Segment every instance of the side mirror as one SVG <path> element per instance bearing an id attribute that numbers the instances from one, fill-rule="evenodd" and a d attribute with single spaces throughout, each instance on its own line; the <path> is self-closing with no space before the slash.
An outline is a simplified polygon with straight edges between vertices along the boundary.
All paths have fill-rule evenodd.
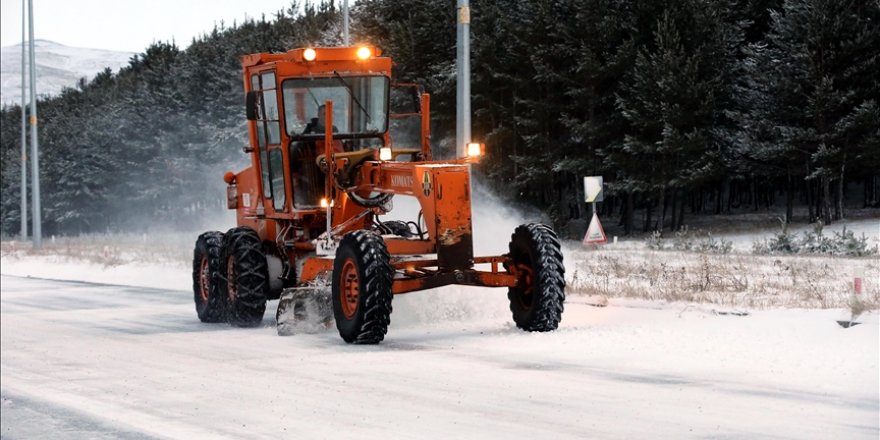
<path id="1" fill-rule="evenodd" d="M 261 96 L 259 92 L 255 91 L 249 91 L 246 95 L 246 118 L 250 121 L 259 119 L 261 105 L 260 98 Z"/>

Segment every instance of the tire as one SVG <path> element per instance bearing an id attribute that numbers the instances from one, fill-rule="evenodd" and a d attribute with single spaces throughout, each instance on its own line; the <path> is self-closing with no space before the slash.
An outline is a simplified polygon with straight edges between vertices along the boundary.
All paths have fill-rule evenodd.
<path id="1" fill-rule="evenodd" d="M 513 319 L 517 326 L 523 330 L 543 332 L 557 329 L 564 309 L 565 292 L 564 269 L 560 243 L 556 234 L 550 227 L 542 224 L 526 224 L 518 227 L 512 235 L 509 247 L 512 267 L 507 269 L 518 276 L 519 282 L 517 286 L 509 288 L 508 296 Z"/>
<path id="2" fill-rule="evenodd" d="M 209 231 L 200 235 L 196 241 L 193 259 L 193 285 L 195 308 L 200 321 L 208 323 L 215 323 L 224 321 L 223 304 L 218 284 L 218 274 L 220 263 L 220 255 L 223 239 L 223 233 L 216 231 Z"/>
<path id="3" fill-rule="evenodd" d="M 343 340 L 349 343 L 364 344 L 377 344 L 383 340 L 390 322 L 390 315 L 392 311 L 392 291 L 393 271 L 387 249 L 381 237 L 371 231 L 359 230 L 347 234 L 342 238 L 336 253 L 334 264 L 331 295 L 334 315 L 338 331 Z"/>
<path id="4" fill-rule="evenodd" d="M 230 230 L 226 233 L 221 251 L 219 286 L 220 295 L 224 302 L 227 322 L 232 325 L 242 327 L 252 327 L 260 324 L 264 313 L 269 289 L 267 260 L 259 237 L 253 229 L 246 227 L 237 227 Z"/>

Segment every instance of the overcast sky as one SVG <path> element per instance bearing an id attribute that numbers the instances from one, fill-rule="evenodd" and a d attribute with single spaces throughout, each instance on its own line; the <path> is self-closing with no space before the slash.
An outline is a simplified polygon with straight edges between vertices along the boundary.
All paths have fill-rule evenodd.
<path id="1" fill-rule="evenodd" d="M 154 41 L 169 41 L 173 38 L 180 47 L 187 47 L 193 37 L 209 31 L 222 20 L 229 26 L 235 19 L 240 22 L 246 17 L 258 18 L 265 13 L 268 18 L 274 17 L 276 11 L 289 7 L 291 0 L 47 0 L 32 0 L 34 7 L 34 38 L 50 40 L 69 46 L 104 49 L 132 52 L 141 52 Z M 2 21 L 2 46 L 14 45 L 22 41 L 21 36 L 21 0 L 0 0 L 0 17 Z"/>

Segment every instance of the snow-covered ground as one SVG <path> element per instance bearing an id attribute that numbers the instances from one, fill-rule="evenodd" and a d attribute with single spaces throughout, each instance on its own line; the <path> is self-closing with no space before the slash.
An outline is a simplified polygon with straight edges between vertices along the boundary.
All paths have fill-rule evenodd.
<path id="1" fill-rule="evenodd" d="M 3 438 L 495 438 L 878 438 L 878 315 L 862 316 L 862 325 L 844 330 L 833 321 L 846 317 L 842 310 L 762 310 L 743 317 L 714 314 L 710 307 L 671 305 L 621 299 L 604 308 L 590 307 L 575 297 L 569 298 L 560 331 L 542 334 L 528 334 L 515 329 L 507 316 L 504 292 L 453 288 L 441 293 L 421 293 L 397 298 L 387 341 L 377 346 L 350 346 L 341 341 L 334 330 L 290 337 L 276 337 L 269 308 L 262 328 L 240 329 L 199 323 L 193 312 L 190 292 L 52 281 L 2 276 L 1 314 Z"/>
<path id="2" fill-rule="evenodd" d="M 276 336 L 272 301 L 259 329 L 240 329 L 199 323 L 194 312 L 191 289 L 191 244 L 197 233 L 46 239 L 45 251 L 31 251 L 27 243 L 4 242 L 0 268 L 0 385 L 3 438 L 416 438 L 878 438 L 880 434 L 880 329 L 877 311 L 863 313 L 855 327 L 843 329 L 834 321 L 850 319 L 850 311 L 837 301 L 825 309 L 780 308 L 777 300 L 756 308 L 718 301 L 699 303 L 636 299 L 607 295 L 608 307 L 592 307 L 596 299 L 570 290 L 560 330 L 543 334 L 523 333 L 512 325 L 504 289 L 450 287 L 396 297 L 388 336 L 380 346 L 347 346 L 333 330 L 287 337 Z M 820 295 L 827 286 L 848 286 L 853 271 L 866 271 L 866 288 L 876 296 L 880 258 L 753 257 L 737 248 L 728 267 L 790 267 L 791 279 L 811 280 Z M 627 272 L 629 266 L 702 266 L 708 257 L 693 253 L 646 251 L 639 240 L 588 252 L 575 243 L 565 245 L 568 276 L 579 270 L 600 277 L 597 265 Z M 504 253 L 511 230 L 524 220 L 506 209 L 476 207 L 477 253 Z M 876 222 L 869 219 L 851 224 L 870 233 Z M 771 235 L 774 230 L 752 232 L 743 243 Z M 822 307 L 820 302 L 806 301 L 803 306 Z"/>

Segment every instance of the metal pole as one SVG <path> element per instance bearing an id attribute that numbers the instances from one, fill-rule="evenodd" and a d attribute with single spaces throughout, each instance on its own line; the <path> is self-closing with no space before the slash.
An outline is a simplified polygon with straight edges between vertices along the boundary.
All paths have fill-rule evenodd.
<path id="1" fill-rule="evenodd" d="M 457 19 L 457 103 L 456 134 L 456 158 L 465 157 L 465 145 L 471 141 L 470 81 L 470 35 L 469 31 L 470 15 L 469 0 L 458 0 Z"/>
<path id="2" fill-rule="evenodd" d="M 21 75 L 21 211 L 21 230 L 20 235 L 22 240 L 27 239 L 27 139 L 26 102 L 26 58 L 25 51 L 26 31 L 27 27 L 26 20 L 26 0 L 22 0 L 22 32 L 21 55 L 22 60 L 21 67 L 22 70 Z"/>
<path id="3" fill-rule="evenodd" d="M 40 248 L 42 243 L 41 230 L 40 186 L 39 181 L 39 151 L 38 138 L 36 88 L 35 50 L 34 37 L 33 12 L 33 0 L 28 0 L 29 40 L 30 84 L 30 89 L 31 111 L 30 115 L 32 151 L 31 152 L 32 176 L 32 198 L 33 244 L 33 248 Z"/>
<path id="4" fill-rule="evenodd" d="M 348 0 L 343 0 L 343 30 L 344 46 L 350 46 L 349 27 L 349 4 Z"/>

